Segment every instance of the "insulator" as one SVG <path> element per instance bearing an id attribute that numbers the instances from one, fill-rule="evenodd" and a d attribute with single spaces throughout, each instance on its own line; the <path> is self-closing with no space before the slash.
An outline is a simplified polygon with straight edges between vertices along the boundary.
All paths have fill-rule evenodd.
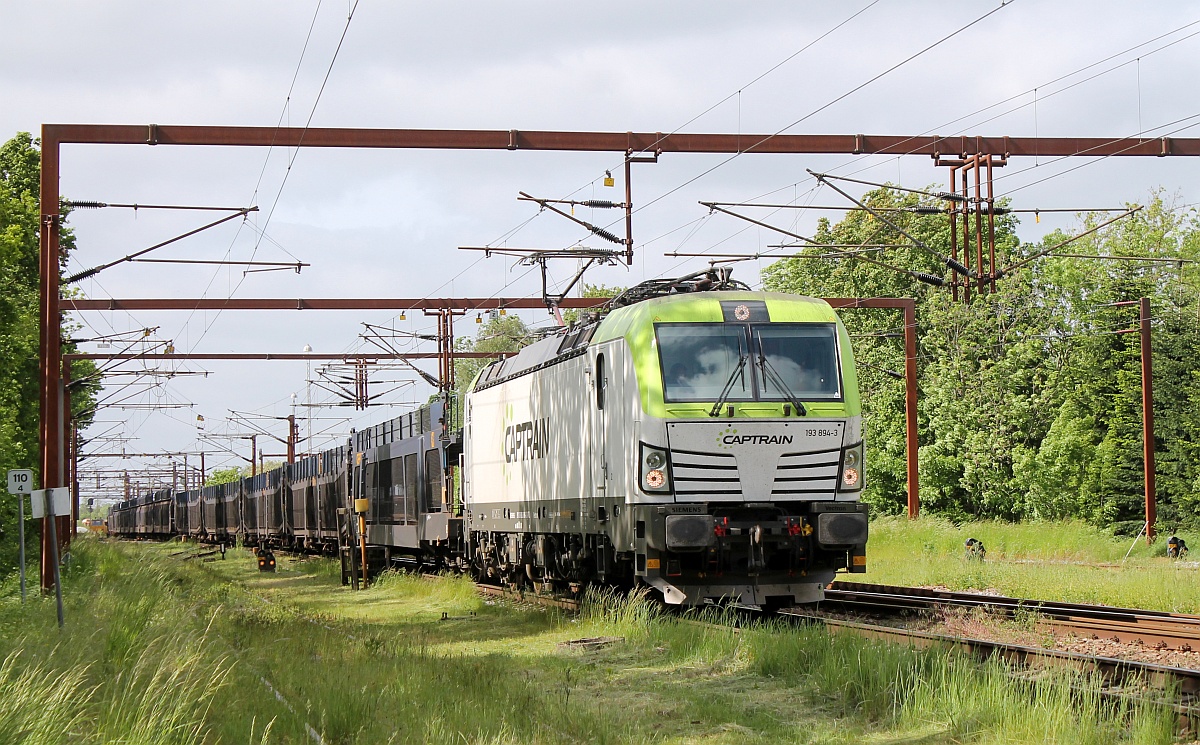
<path id="1" fill-rule="evenodd" d="M 991 211 L 994 214 L 999 215 L 1008 214 L 1013 211 L 1011 208 L 1003 207 L 993 207 Z"/>
<path id="2" fill-rule="evenodd" d="M 914 214 L 930 215 L 935 214 L 941 214 L 945 212 L 944 208 L 928 206 L 919 206 L 911 209 Z"/>
<path id="3" fill-rule="evenodd" d="M 978 278 L 977 275 L 960 262 L 952 258 L 946 258 L 945 262 L 946 266 L 959 273 L 967 276 L 972 279 Z"/>
<path id="4" fill-rule="evenodd" d="M 604 209 L 615 208 L 621 205 L 610 200 L 585 200 L 578 203 L 582 206 L 593 208 L 602 208 Z"/>
<path id="5" fill-rule="evenodd" d="M 943 278 L 928 273 L 917 271 L 911 271 L 909 274 L 919 281 L 938 287 L 943 287 L 947 284 Z"/>
<path id="6" fill-rule="evenodd" d="M 591 229 L 594 234 L 604 239 L 617 244 L 624 244 L 624 241 L 612 233 L 602 228 L 596 227 L 592 227 Z"/>
<path id="7" fill-rule="evenodd" d="M 69 209 L 98 209 L 108 207 L 107 203 L 98 201 L 84 200 L 82 201 L 66 200 L 66 204 Z"/>
<path id="8" fill-rule="evenodd" d="M 966 202 L 966 197 L 958 194 L 943 192 L 938 192 L 935 196 L 940 199 L 955 202 Z"/>
<path id="9" fill-rule="evenodd" d="M 99 267 L 95 268 L 89 269 L 66 278 L 63 280 L 63 284 L 70 284 L 92 276 L 100 271 Z"/>

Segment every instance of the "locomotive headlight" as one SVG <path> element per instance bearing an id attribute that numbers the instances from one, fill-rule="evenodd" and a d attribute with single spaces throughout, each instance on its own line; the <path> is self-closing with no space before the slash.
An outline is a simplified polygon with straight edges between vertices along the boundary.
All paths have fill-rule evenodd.
<path id="1" fill-rule="evenodd" d="M 649 493 L 670 492 L 670 484 L 667 451 L 640 442 L 640 453 L 639 457 L 640 465 L 640 484 L 642 491 Z"/>
<path id="2" fill-rule="evenodd" d="M 862 487 L 863 447 L 862 442 L 844 450 L 842 456 L 842 464 L 839 491 L 859 491 Z"/>

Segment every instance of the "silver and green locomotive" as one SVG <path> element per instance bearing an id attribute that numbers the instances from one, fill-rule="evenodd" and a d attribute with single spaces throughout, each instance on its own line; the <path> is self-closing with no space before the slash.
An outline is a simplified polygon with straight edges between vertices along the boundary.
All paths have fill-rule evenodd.
<path id="1" fill-rule="evenodd" d="M 690 284 L 664 286 L 617 299 L 611 312 L 530 345 L 516 355 L 486 367 L 474 381 L 463 402 L 463 511 L 466 558 L 477 573 L 506 583 L 581 587 L 592 583 L 648 586 L 668 604 L 689 605 L 725 601 L 769 607 L 815 602 L 838 570 L 866 571 L 867 507 L 858 501 L 864 474 L 860 400 L 852 350 L 845 329 L 827 302 L 807 297 L 733 289 L 728 275 L 709 272 Z"/>

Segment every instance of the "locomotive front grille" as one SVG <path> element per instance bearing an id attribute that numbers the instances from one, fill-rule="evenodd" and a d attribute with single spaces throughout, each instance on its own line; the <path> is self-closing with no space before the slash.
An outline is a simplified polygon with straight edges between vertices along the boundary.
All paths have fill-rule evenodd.
<path id="1" fill-rule="evenodd" d="M 807 494 L 832 492 L 836 489 L 840 463 L 841 449 L 821 452 L 797 454 L 784 454 L 780 456 L 772 491 L 773 495 Z"/>
<path id="2" fill-rule="evenodd" d="M 735 456 L 722 453 L 706 453 L 672 450 L 672 472 L 676 494 L 680 496 L 739 495 L 743 493 L 743 479 Z M 813 453 L 784 454 L 779 457 L 771 485 L 771 495 L 830 495 L 836 490 L 841 454 L 840 449 Z"/>
<path id="3" fill-rule="evenodd" d="M 724 495 L 738 495 L 742 492 L 736 459 L 731 454 L 707 453 L 673 450 L 671 454 L 672 474 L 676 494 L 683 496 Z"/>

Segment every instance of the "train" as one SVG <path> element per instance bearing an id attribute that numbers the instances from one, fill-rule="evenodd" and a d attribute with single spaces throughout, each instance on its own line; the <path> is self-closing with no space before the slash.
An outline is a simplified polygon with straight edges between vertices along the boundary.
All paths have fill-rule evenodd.
<path id="1" fill-rule="evenodd" d="M 415 411 L 350 435 L 345 444 L 241 481 L 184 492 L 153 491 L 118 504 L 109 515 L 109 535 L 127 538 L 185 536 L 203 542 L 340 555 L 344 581 L 398 567 L 461 571 L 498 584 L 574 594 L 592 586 L 639 587 L 672 606 L 727 602 L 773 608 L 818 602 L 838 571 L 865 572 L 869 513 L 863 501 L 864 448 L 857 374 L 848 333 L 832 308 L 821 299 L 751 290 L 718 268 L 674 280 L 640 284 L 609 302 L 606 312 L 587 315 L 484 367 L 460 397 L 444 396 Z"/>

